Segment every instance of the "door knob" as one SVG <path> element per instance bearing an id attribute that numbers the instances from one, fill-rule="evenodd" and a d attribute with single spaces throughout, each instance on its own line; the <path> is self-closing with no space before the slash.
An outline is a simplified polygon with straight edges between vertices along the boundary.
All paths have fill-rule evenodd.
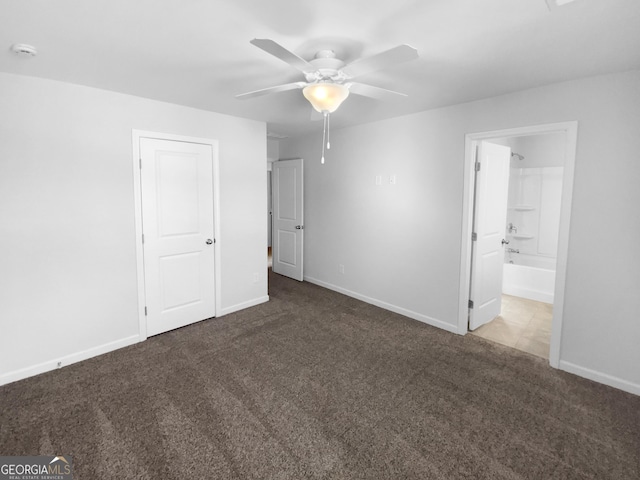
<path id="1" fill-rule="evenodd" d="M 508 240 L 502 239 L 501 244 L 502 242 L 502 245 L 508 244 L 507 245 L 510 243 Z"/>
<path id="2" fill-rule="evenodd" d="M 213 240 L 211 239 L 207 239 L 206 242 L 207 245 L 211 245 L 213 242 Z"/>
<path id="3" fill-rule="evenodd" d="M 304 228 L 302 225 L 298 225 L 294 227 L 296 228 L 294 229 L 300 230 Z"/>

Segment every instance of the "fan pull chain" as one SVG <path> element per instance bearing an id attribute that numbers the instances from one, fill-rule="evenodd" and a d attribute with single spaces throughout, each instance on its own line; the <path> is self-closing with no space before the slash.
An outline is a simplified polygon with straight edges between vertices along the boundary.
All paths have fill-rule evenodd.
<path id="1" fill-rule="evenodd" d="M 327 150 L 331 149 L 330 148 L 330 115 L 331 114 L 327 113 Z"/>
<path id="2" fill-rule="evenodd" d="M 323 116 L 323 134 L 322 151 L 321 164 L 325 164 L 325 141 L 327 134 L 328 121 L 328 117 L 329 113 L 324 111 Z"/>

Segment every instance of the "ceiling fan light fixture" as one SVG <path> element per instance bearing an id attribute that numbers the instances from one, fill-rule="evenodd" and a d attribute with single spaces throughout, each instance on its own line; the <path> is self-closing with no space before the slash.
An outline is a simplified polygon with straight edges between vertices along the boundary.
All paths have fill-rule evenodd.
<path id="1" fill-rule="evenodd" d="M 303 94 L 315 110 L 323 115 L 323 141 L 321 163 L 325 160 L 324 155 L 325 151 L 330 149 L 329 133 L 330 129 L 330 114 L 337 110 L 349 94 L 352 88 L 354 94 L 378 98 L 391 94 L 402 96 L 406 95 L 365 84 L 353 83 L 350 80 L 358 76 L 419 58 L 417 50 L 409 45 L 403 44 L 375 55 L 351 63 L 345 66 L 345 62 L 337 58 L 334 51 L 327 49 L 318 52 L 313 60 L 307 61 L 270 39 L 260 39 L 254 38 L 250 43 L 290 65 L 304 74 L 306 82 L 298 82 L 286 84 L 237 95 L 236 98 L 248 98 L 265 94 L 302 88 Z M 553 0 L 557 1 L 570 1 L 568 0 Z"/>
<path id="2" fill-rule="evenodd" d="M 349 89 L 344 85 L 335 83 L 321 82 L 308 85 L 303 90 L 303 94 L 313 107 L 317 111 L 321 113 L 333 113 L 349 95 Z"/>

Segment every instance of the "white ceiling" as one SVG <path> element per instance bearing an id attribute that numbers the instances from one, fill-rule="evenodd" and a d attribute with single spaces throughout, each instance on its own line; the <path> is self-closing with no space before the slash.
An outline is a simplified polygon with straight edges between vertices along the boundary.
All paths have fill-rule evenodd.
<path id="1" fill-rule="evenodd" d="M 308 60 L 320 49 L 332 49 L 347 63 L 406 42 L 419 50 L 420 59 L 391 69 L 379 71 L 359 78 L 362 82 L 406 93 L 410 96 L 389 102 L 351 95 L 332 117 L 332 127 L 351 125 L 492 96 L 566 80 L 640 67 L 640 0 L 579 0 L 549 11 L 545 0 L 54 0 L 3 0 L 0 4 L 0 71 L 48 78 L 141 96 L 233 115 L 267 121 L 271 132 L 291 136 L 318 130 L 318 123 L 311 121 L 311 108 L 298 89 L 243 101 L 233 97 L 237 94 L 303 79 L 301 73 L 249 43 L 252 38 L 270 38 Z M 35 58 L 20 58 L 9 50 L 13 43 L 30 43 L 39 50 Z"/>

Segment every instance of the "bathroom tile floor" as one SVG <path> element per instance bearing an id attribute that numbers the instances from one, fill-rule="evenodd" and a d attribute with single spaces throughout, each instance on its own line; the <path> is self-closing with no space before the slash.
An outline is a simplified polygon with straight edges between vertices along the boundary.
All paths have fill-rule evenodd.
<path id="1" fill-rule="evenodd" d="M 470 333 L 495 342 L 548 359 L 551 331 L 552 311 L 553 305 L 536 301 L 508 295 L 502 295 L 502 301 L 501 314 L 490 322 Z"/>

